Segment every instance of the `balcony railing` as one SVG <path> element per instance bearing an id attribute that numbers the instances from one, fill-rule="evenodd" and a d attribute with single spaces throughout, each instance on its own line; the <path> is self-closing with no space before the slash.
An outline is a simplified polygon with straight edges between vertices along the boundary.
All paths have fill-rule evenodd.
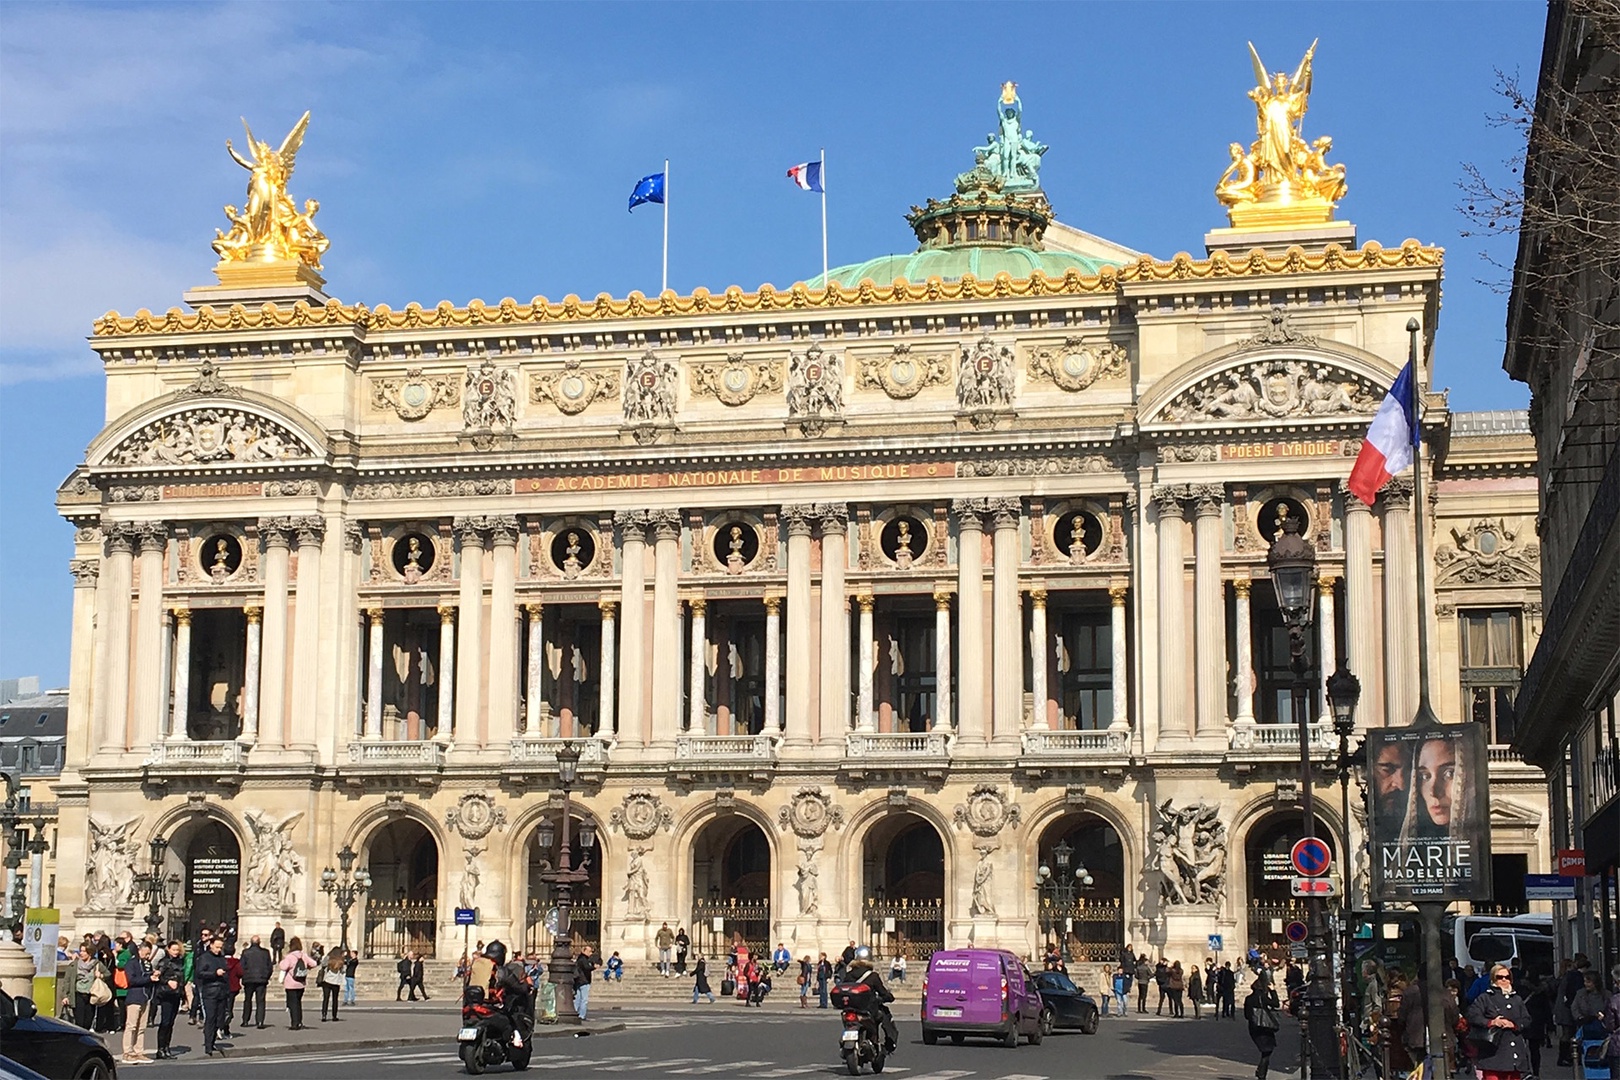
<path id="1" fill-rule="evenodd" d="M 354 741 L 349 744 L 349 764 L 359 766 L 418 766 L 438 768 L 445 764 L 445 749 L 442 744 L 431 741 Z"/>
<path id="2" fill-rule="evenodd" d="M 1021 736 L 1022 751 L 1025 756 L 1048 757 L 1111 756 L 1126 754 L 1129 749 L 1130 732 L 1128 728 L 1091 730 L 1057 730 L 1033 729 L 1024 731 Z"/>
<path id="3" fill-rule="evenodd" d="M 732 761 L 742 763 L 772 762 L 775 758 L 780 736 L 772 734 L 748 735 L 725 735 L 683 734 L 677 738 L 675 755 L 678 760 L 703 761 Z"/>
<path id="4" fill-rule="evenodd" d="M 585 768 L 599 768 L 607 762 L 607 742 L 593 736 L 571 739 L 535 736 L 517 736 L 510 744 L 509 761 L 515 765 L 543 768 L 555 768 L 557 751 L 566 743 L 571 743 L 580 753 L 578 765 Z"/>
<path id="5" fill-rule="evenodd" d="M 146 765 L 161 767 L 239 768 L 245 764 L 246 748 L 235 740 L 215 741 L 181 741 L 152 743 Z"/>
<path id="6" fill-rule="evenodd" d="M 945 758 L 949 756 L 953 735 L 943 731 L 925 732 L 853 732 L 846 734 L 846 757 L 857 759 Z"/>
<path id="7" fill-rule="evenodd" d="M 1278 754 L 1289 752 L 1297 755 L 1299 748 L 1299 728 L 1297 724 L 1234 724 L 1229 731 L 1231 751 L 1258 754 Z M 1330 723 L 1318 722 L 1307 725 L 1309 748 L 1314 751 L 1336 749 L 1337 739 Z"/>

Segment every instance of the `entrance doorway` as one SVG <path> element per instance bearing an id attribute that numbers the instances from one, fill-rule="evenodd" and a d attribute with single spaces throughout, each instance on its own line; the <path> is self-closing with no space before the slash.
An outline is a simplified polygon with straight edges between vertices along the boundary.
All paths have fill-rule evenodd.
<path id="1" fill-rule="evenodd" d="M 554 818 L 537 825 L 527 844 L 527 900 L 525 908 L 525 950 L 549 955 L 557 927 L 557 909 L 552 887 L 544 879 L 559 861 L 560 833 Z M 596 845 L 597 832 L 594 824 L 574 814 L 570 820 L 570 868 L 586 870 L 587 880 L 572 887 L 570 893 L 570 940 L 576 953 L 583 943 L 600 947 L 601 927 L 601 851 Z"/>
<path id="2" fill-rule="evenodd" d="M 741 945 L 756 953 L 770 950 L 772 862 L 770 843 L 761 826 L 749 819 L 735 815 L 715 819 L 703 827 L 693 843 L 692 866 L 693 896 L 692 935 L 699 950 L 711 957 Z"/>
<path id="3" fill-rule="evenodd" d="M 1095 813 L 1083 812 L 1066 814 L 1050 824 L 1042 833 L 1037 848 L 1037 866 L 1047 871 L 1044 876 L 1037 872 L 1037 888 L 1043 951 L 1049 945 L 1056 945 L 1066 962 L 1116 962 L 1124 949 L 1124 910 L 1125 882 L 1123 845 L 1115 828 Z"/>
<path id="4" fill-rule="evenodd" d="M 178 872 L 183 879 L 180 907 L 170 912 L 167 930 L 170 936 L 183 941 L 195 941 L 203 928 L 216 928 L 222 923 L 235 930 L 240 901 L 241 850 L 236 835 L 225 825 L 212 819 L 202 819 L 180 827 L 172 837 L 166 858 L 170 873 Z"/>
<path id="5" fill-rule="evenodd" d="M 368 842 L 368 868 L 373 882 L 367 902 L 363 941 L 366 956 L 394 958 L 406 952 L 417 952 L 428 958 L 434 957 L 440 861 L 436 841 L 422 824 L 410 818 L 400 818 L 379 828 Z"/>
<path id="6" fill-rule="evenodd" d="M 915 814 L 903 813 L 890 816 L 873 826 L 863 843 L 863 918 L 870 943 L 881 957 L 904 955 L 910 960 L 925 961 L 932 952 L 943 947 L 945 916 L 945 859 L 943 838 L 933 824 Z"/>

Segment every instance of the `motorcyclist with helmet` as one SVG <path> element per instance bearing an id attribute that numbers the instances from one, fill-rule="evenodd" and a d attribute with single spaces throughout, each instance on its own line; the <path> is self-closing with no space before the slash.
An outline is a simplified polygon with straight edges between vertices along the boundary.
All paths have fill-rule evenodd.
<path id="1" fill-rule="evenodd" d="M 494 967 L 488 978 L 487 988 L 499 1009 L 488 1017 L 492 1030 L 504 1045 L 510 1038 L 512 1046 L 522 1047 L 524 1039 L 532 1033 L 532 987 L 527 970 L 519 960 L 508 962 L 506 946 L 497 939 L 487 944 L 483 956 Z"/>
<path id="2" fill-rule="evenodd" d="M 884 1038 L 884 1055 L 892 1054 L 898 1045 L 898 1029 L 887 1006 L 895 1000 L 893 993 L 889 991 L 872 965 L 871 950 L 866 945 L 856 949 L 854 958 L 848 966 L 845 985 L 866 984 L 873 996 L 875 1017 L 879 1022 Z"/>

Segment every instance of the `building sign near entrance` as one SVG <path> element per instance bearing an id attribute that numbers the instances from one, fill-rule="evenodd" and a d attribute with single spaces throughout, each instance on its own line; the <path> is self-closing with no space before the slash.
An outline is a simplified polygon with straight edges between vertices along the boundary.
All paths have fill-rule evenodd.
<path id="1" fill-rule="evenodd" d="M 1560 849 L 1557 853 L 1557 871 L 1560 876 L 1573 878 L 1586 876 L 1586 854 L 1584 849 Z"/>
<path id="2" fill-rule="evenodd" d="M 698 487 L 727 487 L 795 483 L 840 483 L 852 481 L 952 478 L 958 472 L 954 462 L 885 462 L 881 463 L 775 468 L 754 468 L 551 476 L 518 478 L 513 485 L 516 494 Z"/>
<path id="3" fill-rule="evenodd" d="M 194 897 L 221 895 L 228 890 L 234 894 L 240 870 L 239 859 L 204 856 L 193 859 L 189 881 L 189 894 Z"/>
<path id="4" fill-rule="evenodd" d="M 1263 881 L 1290 882 L 1295 875 L 1290 860 L 1289 852 L 1267 851 L 1262 853 L 1261 872 Z"/>
<path id="5" fill-rule="evenodd" d="M 1491 897 L 1491 871 L 1488 774 L 1483 724 L 1464 723 L 1419 727 L 1371 729 L 1367 737 L 1367 752 L 1374 780 L 1371 826 L 1371 900 L 1376 902 L 1487 900 Z"/>
<path id="6" fill-rule="evenodd" d="M 1345 446 L 1343 440 L 1331 439 L 1310 439 L 1268 443 L 1229 443 L 1220 445 L 1220 460 L 1233 460 L 1306 457 L 1334 457 L 1345 456 Z"/>

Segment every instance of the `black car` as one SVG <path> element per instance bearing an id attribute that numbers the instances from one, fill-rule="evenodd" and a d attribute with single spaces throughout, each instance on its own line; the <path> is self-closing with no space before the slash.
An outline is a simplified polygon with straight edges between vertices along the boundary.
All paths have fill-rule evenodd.
<path id="1" fill-rule="evenodd" d="M 100 1039 L 82 1028 L 38 1013 L 31 998 L 14 998 L 0 990 L 0 1043 L 4 1048 L 5 1057 L 52 1080 L 108 1080 L 117 1076 L 114 1060 Z"/>
<path id="2" fill-rule="evenodd" d="M 1067 974 L 1059 971 L 1045 971 L 1034 974 L 1033 981 L 1043 1003 L 1041 1022 L 1043 1034 L 1049 1034 L 1056 1029 L 1076 1029 L 1085 1034 L 1095 1034 L 1099 1024 L 1099 1010 L 1097 1002 L 1074 983 Z"/>

